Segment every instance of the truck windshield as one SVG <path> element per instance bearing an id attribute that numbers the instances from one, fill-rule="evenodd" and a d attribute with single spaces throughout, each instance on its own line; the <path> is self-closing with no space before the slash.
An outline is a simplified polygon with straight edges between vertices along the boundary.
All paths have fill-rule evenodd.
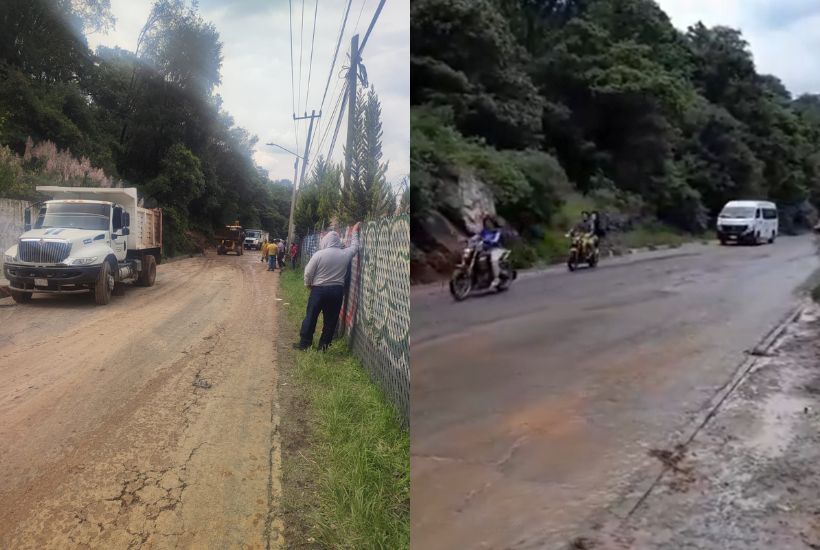
<path id="1" fill-rule="evenodd" d="M 724 218 L 755 218 L 755 208 L 745 207 L 726 207 L 720 213 L 719 217 Z"/>
<path id="2" fill-rule="evenodd" d="M 34 229 L 57 228 L 71 228 L 91 230 L 108 230 L 111 206 L 107 204 L 83 203 L 47 203 L 41 207 L 34 225 Z"/>
<path id="3" fill-rule="evenodd" d="M 256 231 L 247 231 L 246 236 L 249 238 L 259 238 L 261 233 L 262 232 Z"/>

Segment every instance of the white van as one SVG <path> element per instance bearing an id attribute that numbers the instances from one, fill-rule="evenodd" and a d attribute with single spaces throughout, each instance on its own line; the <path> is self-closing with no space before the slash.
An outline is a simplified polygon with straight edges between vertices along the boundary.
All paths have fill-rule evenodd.
<path id="1" fill-rule="evenodd" d="M 773 243 L 778 235 L 778 212 L 775 204 L 767 201 L 730 201 L 723 208 L 718 217 L 716 226 L 718 239 L 724 245 L 728 242 L 743 242 L 753 244 L 759 244 L 764 242 Z"/>

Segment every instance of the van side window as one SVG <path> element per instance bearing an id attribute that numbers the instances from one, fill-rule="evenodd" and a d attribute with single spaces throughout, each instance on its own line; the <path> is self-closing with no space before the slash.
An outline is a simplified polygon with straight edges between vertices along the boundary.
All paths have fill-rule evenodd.
<path id="1" fill-rule="evenodd" d="M 778 215 L 777 214 L 777 210 L 775 209 L 768 209 L 768 208 L 763 210 L 763 215 L 764 219 L 768 219 L 770 220 L 777 219 Z"/>

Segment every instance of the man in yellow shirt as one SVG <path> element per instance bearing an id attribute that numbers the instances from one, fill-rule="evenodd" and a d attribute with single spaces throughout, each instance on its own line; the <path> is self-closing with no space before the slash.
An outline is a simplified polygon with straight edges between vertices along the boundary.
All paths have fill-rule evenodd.
<path id="1" fill-rule="evenodd" d="M 275 266 L 277 251 L 277 245 L 273 242 L 266 242 L 268 243 L 263 243 L 262 248 L 263 260 L 267 260 L 268 264 L 268 271 L 275 271 Z"/>

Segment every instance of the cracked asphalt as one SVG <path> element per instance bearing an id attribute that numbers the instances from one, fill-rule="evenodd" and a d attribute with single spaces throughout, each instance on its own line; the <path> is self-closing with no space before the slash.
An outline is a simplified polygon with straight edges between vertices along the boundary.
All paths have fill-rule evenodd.
<path id="1" fill-rule="evenodd" d="M 275 273 L 266 272 L 256 253 L 240 257 L 211 255 L 159 265 L 156 285 L 152 288 L 128 287 L 106 307 L 95 307 L 88 296 L 36 297 L 30 305 L 15 305 L 8 299 L 0 301 L 0 548 L 282 548 L 281 461 L 278 433 L 277 370 L 274 342 L 277 310 Z"/>
<path id="2" fill-rule="evenodd" d="M 604 262 L 598 269 L 569 273 L 554 270 L 519 278 L 507 294 L 489 295 L 454 304 L 444 289 L 417 288 L 412 295 L 411 478 L 411 547 L 427 550 L 455 548 L 527 549 L 566 548 L 575 537 L 588 534 L 591 526 L 624 514 L 657 473 L 659 461 L 679 459 L 672 451 L 713 397 L 730 379 L 746 355 L 799 301 L 796 291 L 819 266 L 813 241 L 806 237 L 780 238 L 774 245 L 757 247 L 725 247 L 696 244 L 673 250 Z"/>

